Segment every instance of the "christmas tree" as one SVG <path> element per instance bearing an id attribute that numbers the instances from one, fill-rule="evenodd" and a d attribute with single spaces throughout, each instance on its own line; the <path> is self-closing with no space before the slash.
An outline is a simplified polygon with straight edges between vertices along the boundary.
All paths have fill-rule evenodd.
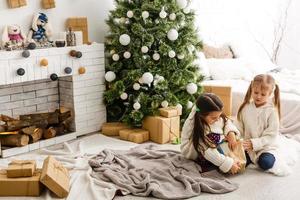
<path id="1" fill-rule="evenodd" d="M 107 90 L 104 95 L 104 100 L 107 106 L 108 117 L 108 121 L 122 121 L 135 126 L 141 126 L 142 120 L 145 116 L 157 114 L 159 107 L 176 106 L 183 109 L 182 121 L 184 121 L 191 109 L 195 100 L 200 93 L 202 88 L 199 84 L 203 78 L 199 72 L 198 66 L 194 64 L 197 56 L 197 51 L 201 49 L 202 45 L 196 34 L 196 29 L 194 23 L 195 14 L 189 7 L 189 2 L 186 0 L 116 0 L 116 6 L 115 10 L 111 11 L 107 23 L 110 28 L 110 32 L 107 38 L 106 47 L 106 53 L 107 57 L 105 78 L 107 83 Z"/>

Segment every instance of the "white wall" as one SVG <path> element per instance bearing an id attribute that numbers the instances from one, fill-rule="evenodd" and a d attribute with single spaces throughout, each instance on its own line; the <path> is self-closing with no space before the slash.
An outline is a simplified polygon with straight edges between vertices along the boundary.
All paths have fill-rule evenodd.
<path id="1" fill-rule="evenodd" d="M 205 43 L 217 46 L 228 44 L 236 47 L 243 56 L 256 57 L 267 59 L 272 57 L 274 40 L 276 40 L 275 35 L 276 30 L 281 28 L 279 24 L 282 20 L 288 0 L 193 0 L 193 7 L 196 11 L 197 15 L 197 24 L 199 28 L 201 36 Z M 300 68 L 300 42 L 299 38 L 300 32 L 300 14 L 299 16 L 300 1 L 296 0 L 292 0 L 288 13 L 287 26 L 284 35 L 281 48 L 279 52 L 277 63 L 280 67 L 296 68 Z"/>
<path id="2" fill-rule="evenodd" d="M 90 41 L 104 42 L 104 37 L 108 30 L 105 20 L 107 18 L 109 10 L 113 9 L 113 0 L 56 0 L 56 8 L 45 10 L 41 8 L 41 0 L 27 0 L 27 6 L 19 8 L 13 9 L 8 9 L 6 0 L 0 0 L 0 35 L 2 35 L 2 29 L 4 25 L 9 24 L 19 24 L 23 29 L 26 34 L 29 31 L 32 20 L 34 13 L 41 12 L 47 14 L 55 32 L 65 31 L 65 22 L 68 17 L 85 16 L 88 18 L 88 23 L 89 37 Z"/>
<path id="3" fill-rule="evenodd" d="M 300 16 L 299 12 L 300 8 L 300 1 L 298 0 L 292 0 L 291 3 L 290 7 L 288 11 L 287 25 L 286 28 L 285 35 L 282 41 L 282 45 L 279 54 L 278 61 L 278 65 L 280 66 L 284 66 L 291 69 L 300 69 L 300 38 L 299 40 L 300 34 Z"/>

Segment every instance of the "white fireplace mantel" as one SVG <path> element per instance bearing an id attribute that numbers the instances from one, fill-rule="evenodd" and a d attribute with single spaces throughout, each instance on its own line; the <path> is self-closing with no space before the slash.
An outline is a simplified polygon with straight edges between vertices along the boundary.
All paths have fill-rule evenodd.
<path id="1" fill-rule="evenodd" d="M 37 87 L 40 80 L 46 79 L 50 80 L 51 74 L 57 74 L 59 78 L 59 105 L 74 110 L 74 118 L 76 132 L 75 132 L 45 140 L 41 140 L 35 143 L 22 147 L 17 147 L 4 150 L 1 153 L 2 157 L 6 157 L 30 151 L 74 139 L 78 136 L 94 132 L 99 131 L 101 126 L 106 120 L 106 109 L 102 99 L 105 88 L 105 84 L 104 77 L 105 73 L 104 60 L 104 44 L 96 44 L 71 47 L 41 49 L 29 50 L 30 56 L 26 58 L 22 56 L 22 51 L 0 51 L 0 86 L 10 87 L 14 85 L 23 86 L 20 88 Z M 79 58 L 70 56 L 71 49 L 82 53 L 82 57 Z M 17 92 L 9 90 L 2 90 L 5 92 L 0 92 L 0 96 L 5 95 L 13 95 L 8 92 Z M 17 74 L 17 70 L 21 68 L 25 70 L 25 74 L 21 76 Z M 44 59 L 48 62 L 48 66 L 42 66 L 40 62 Z M 65 70 L 67 67 L 72 69 L 72 73 L 66 73 Z M 79 68 L 84 69 L 84 73 L 80 72 Z M 15 102 L 9 102 L 11 106 Z M 1 102 L 0 106 L 5 106 Z M 21 85 L 26 82 L 25 86 Z"/>

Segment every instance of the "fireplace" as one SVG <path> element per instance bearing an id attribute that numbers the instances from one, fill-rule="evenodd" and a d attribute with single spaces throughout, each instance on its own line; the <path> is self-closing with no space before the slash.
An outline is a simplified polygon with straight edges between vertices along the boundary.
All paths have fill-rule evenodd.
<path id="1" fill-rule="evenodd" d="M 26 58 L 22 57 L 22 51 L 0 52 L 0 114 L 18 120 L 30 118 L 35 119 L 39 117 L 43 119 L 48 116 L 68 116 L 68 131 L 64 131 L 55 137 L 48 139 L 41 139 L 30 144 L 20 147 L 7 147 L 2 144 L 1 151 L 1 156 L 6 157 L 30 151 L 71 140 L 82 135 L 94 132 L 99 131 L 101 126 L 106 120 L 106 110 L 102 100 L 103 93 L 105 89 L 104 76 L 104 48 L 103 44 L 94 44 L 72 47 L 42 49 L 30 50 L 30 57 Z M 56 126 L 64 122 L 61 121 L 52 125 L 37 127 L 45 130 L 52 128 L 59 132 Z M 0 126 L 0 132 L 4 132 L 15 128 L 7 128 L 8 123 L 2 121 L 2 129 Z M 29 132 L 30 126 L 27 126 Z M 1 135 L 2 138 L 7 136 Z M 21 125 L 20 127 L 26 128 Z M 34 130 L 31 125 L 32 131 Z"/>

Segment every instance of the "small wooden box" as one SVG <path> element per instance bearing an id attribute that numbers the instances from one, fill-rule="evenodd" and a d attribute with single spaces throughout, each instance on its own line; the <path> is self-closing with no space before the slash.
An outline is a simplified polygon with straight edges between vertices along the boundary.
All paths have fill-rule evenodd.
<path id="1" fill-rule="evenodd" d="M 27 4 L 26 0 L 9 0 L 7 1 L 8 3 L 9 8 L 16 8 L 24 6 L 28 5 Z"/>
<path id="2" fill-rule="evenodd" d="M 44 9 L 48 9 L 55 8 L 55 0 L 42 0 L 42 8 Z"/>
<path id="3" fill-rule="evenodd" d="M 222 101 L 224 105 L 224 112 L 227 116 L 231 116 L 232 110 L 232 90 L 230 86 L 215 86 L 203 85 L 204 92 L 211 93 L 213 93 L 217 95 Z"/>

